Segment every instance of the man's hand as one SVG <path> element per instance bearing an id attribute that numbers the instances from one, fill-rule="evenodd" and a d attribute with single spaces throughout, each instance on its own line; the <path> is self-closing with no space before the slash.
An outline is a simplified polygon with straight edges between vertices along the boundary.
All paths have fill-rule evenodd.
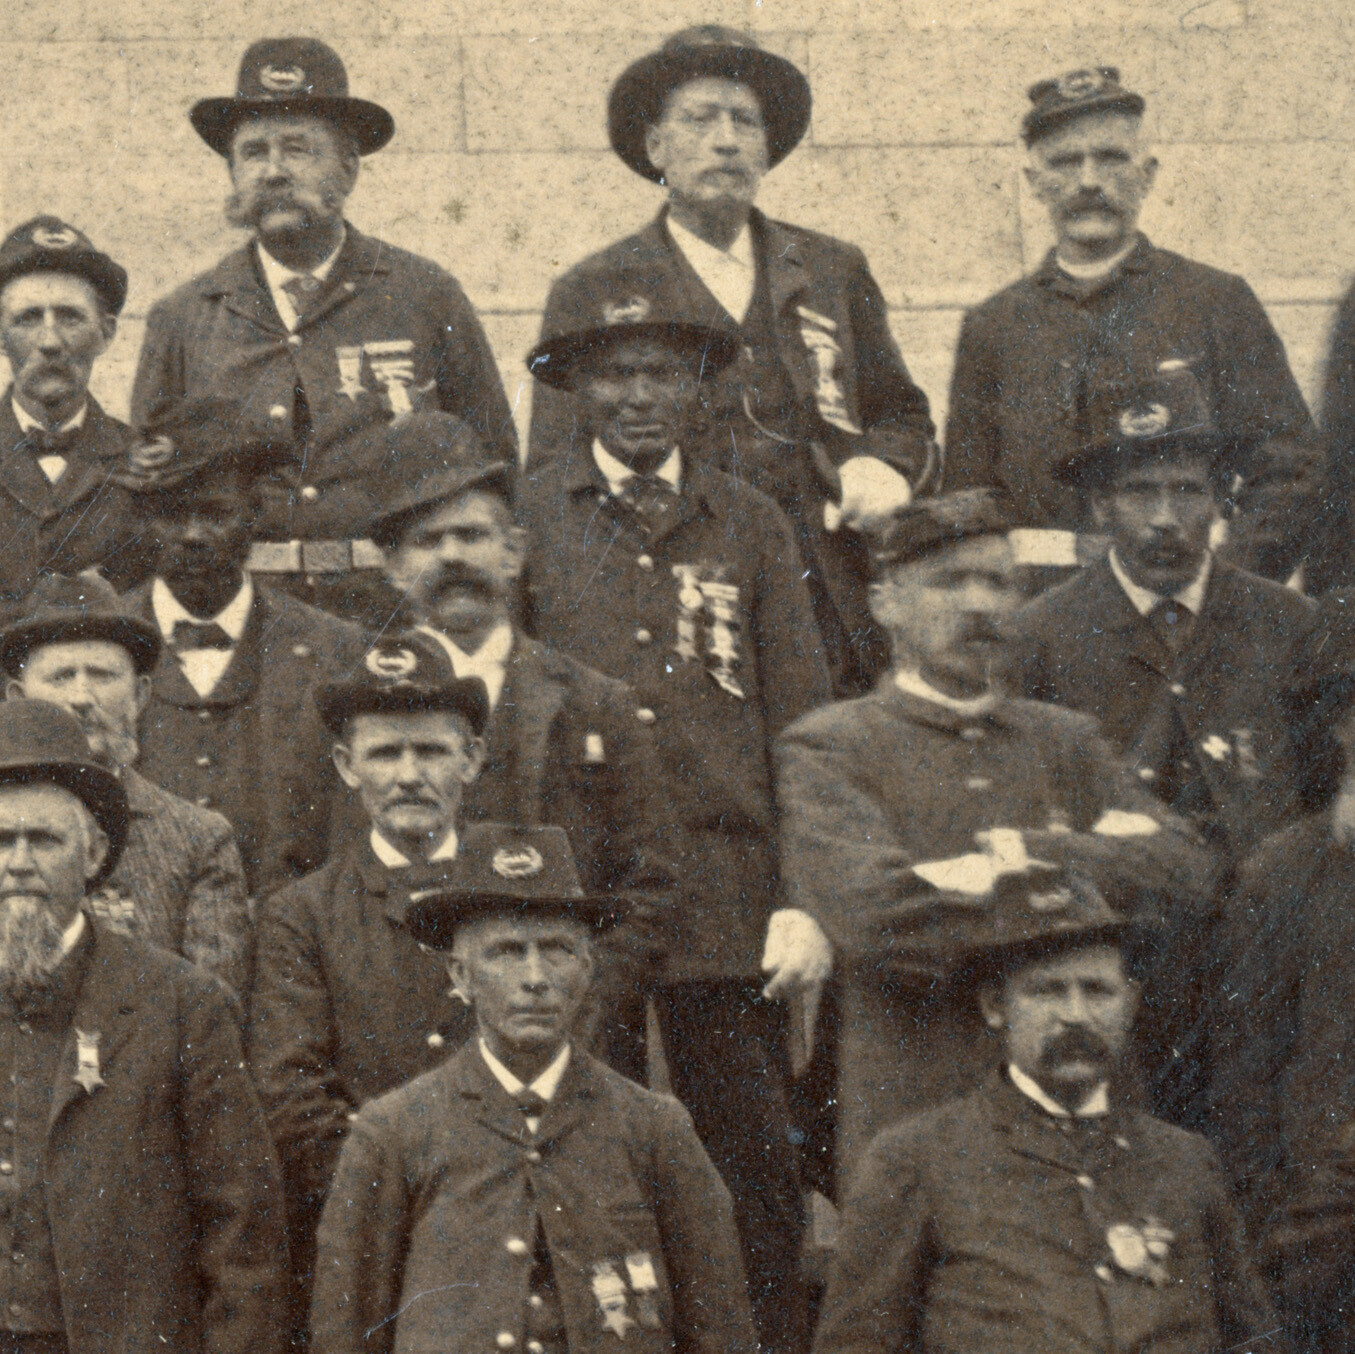
<path id="1" fill-rule="evenodd" d="M 796 909 L 781 909 L 771 914 L 761 968 L 771 975 L 763 991 L 763 997 L 774 999 L 793 991 L 806 992 L 825 981 L 832 970 L 832 947 L 816 920 L 809 913 Z"/>
<path id="2" fill-rule="evenodd" d="M 844 461 L 838 472 L 842 488 L 841 505 L 825 504 L 825 528 L 832 533 L 842 525 L 858 531 L 884 520 L 911 503 L 913 495 L 908 480 L 894 468 L 878 458 L 870 456 L 857 456 Z"/>

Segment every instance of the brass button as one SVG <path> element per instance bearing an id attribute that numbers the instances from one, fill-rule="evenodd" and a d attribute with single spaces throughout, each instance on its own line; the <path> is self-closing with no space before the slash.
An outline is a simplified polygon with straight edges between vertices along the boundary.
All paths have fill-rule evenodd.
<path id="1" fill-rule="evenodd" d="M 301 347 L 302 339 L 300 335 L 294 333 L 288 336 L 287 342 L 289 346 L 295 349 Z"/>
<path id="2" fill-rule="evenodd" d="M 517 1256 L 526 1256 L 529 1252 L 529 1248 L 527 1242 L 521 1238 L 515 1237 L 509 1237 L 505 1243 L 505 1249 L 511 1254 Z"/>
<path id="3" fill-rule="evenodd" d="M 646 553 L 638 556 L 636 562 L 639 568 L 647 572 L 652 572 L 655 566 L 654 558 Z"/>
<path id="4" fill-rule="evenodd" d="M 536 1340 L 528 1340 L 526 1347 L 528 1354 L 545 1354 L 545 1348 L 543 1344 Z"/>
<path id="5" fill-rule="evenodd" d="M 199 755 L 195 760 L 195 764 L 199 767 L 209 767 L 211 764 L 211 760 L 209 756 L 205 755 Z"/>
<path id="6" fill-rule="evenodd" d="M 17 1123 L 15 1119 L 11 1117 L 6 1117 L 0 1122 L 0 1126 L 7 1132 L 13 1132 L 17 1131 Z"/>
<path id="7" fill-rule="evenodd" d="M 532 1294 L 529 1299 L 530 1306 L 536 1310 L 540 1310 L 545 1307 L 544 1300 L 539 1294 Z"/>
<path id="8" fill-rule="evenodd" d="M 1109 1266 L 1104 1263 L 1098 1263 L 1094 1268 L 1094 1272 L 1097 1278 L 1105 1283 L 1110 1283 L 1113 1279 L 1113 1275 Z"/>
<path id="9" fill-rule="evenodd" d="M 7 1175 L 12 1175 L 14 1171 L 14 1167 L 12 1163 L 6 1159 L 0 1162 L 0 1174 Z"/>
<path id="10" fill-rule="evenodd" d="M 651 708 L 645 707 L 641 707 L 636 710 L 636 717 L 642 723 L 648 725 L 653 725 L 656 721 L 657 716 Z"/>
<path id="11" fill-rule="evenodd" d="M 429 1047 L 435 1049 L 441 1049 L 445 1044 L 445 1037 L 435 1030 L 429 1034 L 426 1041 Z"/>
<path id="12" fill-rule="evenodd" d="M 209 709 L 204 708 L 199 711 L 199 716 L 200 721 L 205 721 L 211 718 L 211 713 Z"/>
<path id="13" fill-rule="evenodd" d="M 32 1026 L 26 1021 L 20 1021 L 18 1027 L 20 1032 L 26 1035 L 32 1033 Z"/>
<path id="14" fill-rule="evenodd" d="M 507 1331 L 502 1331 L 496 1337 L 496 1345 L 501 1349 L 510 1349 L 516 1344 L 516 1340 L 513 1334 Z"/>
<path id="15" fill-rule="evenodd" d="M 1156 779 L 1156 772 L 1151 768 L 1147 767 L 1139 768 L 1138 775 L 1141 780 L 1150 781 Z"/>
<path id="16" fill-rule="evenodd" d="M 526 1157 L 529 1162 L 538 1163 L 542 1161 L 542 1154 L 537 1149 L 533 1149 L 526 1152 Z"/>
<path id="17" fill-rule="evenodd" d="M 1091 1176 L 1085 1174 L 1079 1174 L 1076 1178 L 1076 1183 L 1083 1189 L 1089 1191 L 1095 1189 L 1095 1183 Z"/>
<path id="18" fill-rule="evenodd" d="M 285 406 L 281 404 L 276 404 L 270 408 L 269 413 L 271 418 L 275 420 L 284 420 L 287 416 L 287 410 Z"/>
<path id="19" fill-rule="evenodd" d="M 313 502 L 319 499 L 320 491 L 314 485 L 306 485 L 300 490 L 302 499 L 308 502 Z"/>
<path id="20" fill-rule="evenodd" d="M 1172 694 L 1178 697 L 1183 697 L 1186 693 L 1186 688 L 1180 682 L 1171 682 L 1169 689 Z"/>
<path id="21" fill-rule="evenodd" d="M 638 644 L 643 645 L 647 645 L 652 642 L 653 637 L 652 633 L 649 629 L 641 627 L 635 631 L 635 639 Z"/>

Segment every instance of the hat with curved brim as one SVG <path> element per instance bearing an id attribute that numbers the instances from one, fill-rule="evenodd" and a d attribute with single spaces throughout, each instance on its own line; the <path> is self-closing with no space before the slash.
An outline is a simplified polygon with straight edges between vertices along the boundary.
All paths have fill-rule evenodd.
<path id="1" fill-rule="evenodd" d="M 0 245 L 0 288 L 16 277 L 37 273 L 69 274 L 85 279 L 94 289 L 109 315 L 117 316 L 123 308 L 128 290 L 128 272 L 108 255 L 97 249 L 84 233 L 54 216 L 41 215 L 14 228 Z"/>
<path id="2" fill-rule="evenodd" d="M 125 611 L 115 589 L 98 574 L 72 576 L 53 574 L 43 576 L 25 600 L 23 617 L 0 632 L 0 670 L 17 679 L 31 651 L 46 644 L 85 641 L 108 641 L 126 649 L 138 674 L 151 673 L 159 660 L 163 642 L 158 626 Z"/>
<path id="3" fill-rule="evenodd" d="M 528 827 L 485 821 L 466 828 L 453 860 L 429 863 L 412 876 L 410 901 L 404 913 L 404 924 L 418 942 L 436 950 L 450 950 L 459 926 L 491 916 L 511 918 L 566 917 L 598 933 L 613 928 L 624 918 L 627 909 L 624 898 L 587 895 L 582 887 L 566 832 L 559 827 Z"/>
<path id="4" fill-rule="evenodd" d="M 97 888 L 113 871 L 126 843 L 129 813 L 125 790 L 116 775 L 93 760 L 87 740 L 75 718 L 63 708 L 42 700 L 17 699 L 0 702 L 0 786 L 54 784 L 70 792 L 86 807 L 108 839 L 108 854 L 96 876 L 87 883 L 87 890 Z"/>
<path id="5" fill-rule="evenodd" d="M 367 156 L 385 146 L 394 135 L 395 125 L 389 111 L 372 102 L 349 95 L 346 69 L 341 59 L 327 44 L 313 39 L 291 37 L 261 40 L 252 44 L 243 55 L 235 96 L 206 98 L 197 102 L 190 111 L 190 121 L 203 140 L 220 155 L 228 155 L 235 130 L 242 121 L 265 114 L 301 114 L 320 117 L 339 125 L 351 135 L 359 153 Z"/>
<path id="6" fill-rule="evenodd" d="M 608 101 L 608 132 L 614 152 L 634 171 L 655 182 L 662 182 L 662 173 L 650 162 L 645 144 L 648 128 L 661 117 L 666 99 L 673 90 L 692 80 L 715 77 L 735 81 L 752 89 L 760 101 L 766 133 L 769 166 L 776 166 L 799 144 L 808 127 L 813 102 L 807 78 L 791 62 L 761 48 L 749 34 L 717 25 L 698 25 L 673 35 L 657 50 L 637 60 L 622 73 L 611 90 Z"/>
<path id="7" fill-rule="evenodd" d="M 1028 147 L 1058 128 L 1089 114 L 1111 111 L 1138 117 L 1145 111 L 1146 103 L 1142 96 L 1121 86 L 1119 69 L 1109 66 L 1073 70 L 1031 86 L 1027 92 L 1032 104 L 1022 121 L 1022 137 Z"/>

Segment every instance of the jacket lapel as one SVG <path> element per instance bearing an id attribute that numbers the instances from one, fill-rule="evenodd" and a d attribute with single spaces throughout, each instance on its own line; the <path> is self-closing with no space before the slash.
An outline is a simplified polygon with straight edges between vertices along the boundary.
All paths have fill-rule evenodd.
<path id="1" fill-rule="evenodd" d="M 809 283 L 810 273 L 798 239 L 778 223 L 754 210 L 752 224 L 758 266 L 765 267 L 773 312 L 779 323 Z M 800 327 L 798 320 L 792 324 L 778 323 L 778 329 L 798 335 Z"/>
<path id="2" fill-rule="evenodd" d="M 268 333 L 286 336 L 287 330 L 277 310 L 258 263 L 254 243 L 250 242 L 229 254 L 204 278 L 200 291 L 208 297 L 219 297 L 223 306 L 229 311 Z"/>
<path id="3" fill-rule="evenodd" d="M 491 765 L 516 786 L 516 821 L 526 823 L 535 820 L 547 756 L 549 731 L 565 699 L 565 686 L 549 670 L 542 647 L 515 629 L 501 697 L 490 726 L 489 751 Z"/>
<path id="4" fill-rule="evenodd" d="M 64 510 L 87 496 L 91 497 L 101 490 L 116 467 L 121 454 L 103 454 L 107 432 L 107 419 L 99 405 L 90 397 L 85 424 L 72 446 L 66 472 L 50 488 L 51 497 L 58 511 Z"/>
<path id="5" fill-rule="evenodd" d="M 345 241 L 325 286 L 316 302 L 299 322 L 298 330 L 304 330 L 318 324 L 337 308 L 364 290 L 376 279 L 383 277 L 390 270 L 382 258 L 378 243 L 347 226 Z"/>
<path id="6" fill-rule="evenodd" d="M 491 1072 L 480 1053 L 477 1039 L 472 1037 L 445 1066 L 453 1095 L 465 1103 L 472 1117 L 488 1130 L 513 1142 L 521 1142 L 526 1135 L 525 1117 Z"/>
<path id="7" fill-rule="evenodd" d="M 33 450 L 13 413 L 12 386 L 7 389 L 0 405 L 0 486 L 31 515 L 41 519 L 54 513 L 54 499 L 51 484 L 42 473 Z"/>
<path id="8" fill-rule="evenodd" d="M 1148 619 L 1138 612 L 1111 569 L 1107 560 L 1101 559 L 1089 571 L 1092 587 L 1088 617 L 1090 624 L 1108 633 L 1119 635 L 1123 654 L 1128 661 L 1138 663 L 1165 677 L 1171 677 L 1179 662 L 1179 655 L 1174 656 Z"/>

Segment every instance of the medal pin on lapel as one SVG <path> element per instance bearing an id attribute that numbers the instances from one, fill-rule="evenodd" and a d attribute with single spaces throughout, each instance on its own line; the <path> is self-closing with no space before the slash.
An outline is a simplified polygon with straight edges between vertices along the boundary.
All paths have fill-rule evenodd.
<path id="1" fill-rule="evenodd" d="M 628 1292 L 625 1282 L 612 1265 L 604 1262 L 594 1265 L 592 1287 L 601 1315 L 603 1327 L 622 1340 L 636 1323 L 627 1310 Z"/>
<path id="2" fill-rule="evenodd" d="M 77 1069 L 74 1079 L 88 1094 L 92 1094 L 96 1088 L 105 1085 L 101 1072 L 99 1060 L 99 1047 L 100 1031 L 88 1032 L 77 1028 L 75 1032 L 77 1041 Z"/>

